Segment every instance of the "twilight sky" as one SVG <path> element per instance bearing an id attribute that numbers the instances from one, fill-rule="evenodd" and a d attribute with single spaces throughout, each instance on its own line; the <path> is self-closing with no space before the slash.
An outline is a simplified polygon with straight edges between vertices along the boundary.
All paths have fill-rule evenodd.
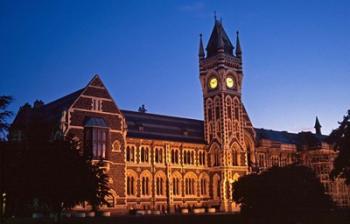
<path id="1" fill-rule="evenodd" d="M 0 95 L 12 95 L 15 99 L 10 109 L 17 113 L 18 108 L 25 103 L 40 99 L 47 103 L 85 86 L 95 73 L 99 74 L 120 108 L 135 110 L 142 104 L 146 104 L 149 112 L 203 119 L 202 96 L 198 75 L 198 49 L 199 33 L 203 33 L 205 45 L 214 26 L 213 11 L 217 10 L 217 17 L 222 17 L 224 26 L 233 43 L 235 40 L 235 31 L 239 30 L 243 49 L 244 71 L 243 101 L 255 127 L 295 132 L 313 130 L 315 116 L 318 115 L 325 134 L 337 127 L 337 123 L 350 107 L 350 0 L 299 0 L 261 1 L 257 0 L 213 1 L 171 1 L 161 0 L 117 1 L 23 0 L 1 0 L 0 5 Z"/>

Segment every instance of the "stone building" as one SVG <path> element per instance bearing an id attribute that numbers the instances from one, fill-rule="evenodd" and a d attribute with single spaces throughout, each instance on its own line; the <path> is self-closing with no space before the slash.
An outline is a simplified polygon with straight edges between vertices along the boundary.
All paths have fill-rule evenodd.
<path id="1" fill-rule="evenodd" d="M 138 111 L 121 110 L 115 102 L 100 78 L 97 74 L 85 87 L 73 93 L 47 104 L 40 101 L 35 102 L 33 106 L 27 104 L 21 107 L 11 127 L 11 139 L 20 141 L 26 138 L 26 130 L 32 120 L 39 117 L 48 138 L 71 136 L 80 142 L 81 153 L 89 155 L 96 160 L 102 159 L 106 162 L 104 167 L 109 176 L 112 195 L 109 199 L 110 204 L 105 209 L 123 212 L 134 209 L 168 210 L 172 212 L 185 207 L 214 207 L 223 211 L 235 211 L 239 208 L 232 199 L 232 185 L 241 176 L 254 172 L 259 172 L 272 166 L 282 166 L 294 163 L 304 164 L 314 169 L 329 193 L 340 206 L 349 206 L 349 189 L 342 180 L 331 181 L 328 176 L 336 152 L 325 141 L 326 136 L 322 135 L 318 119 L 315 126 L 318 133 L 302 132 L 298 134 L 254 128 L 242 101 L 243 68 L 242 61 L 242 51 L 237 33 L 236 42 L 234 48 L 220 21 L 216 21 L 205 51 L 201 37 L 199 47 L 199 74 L 203 95 L 204 107 L 204 121 L 148 113 L 142 108 Z"/>

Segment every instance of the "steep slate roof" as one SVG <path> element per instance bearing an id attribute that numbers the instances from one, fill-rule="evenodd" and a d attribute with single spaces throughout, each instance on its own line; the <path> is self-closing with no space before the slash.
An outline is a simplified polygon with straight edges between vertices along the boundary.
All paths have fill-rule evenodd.
<path id="1" fill-rule="evenodd" d="M 320 146 L 322 142 L 326 140 L 327 136 L 314 134 L 310 132 L 291 133 L 284 131 L 280 131 L 261 129 L 257 128 L 255 129 L 257 136 L 256 135 L 257 141 L 264 139 L 270 140 L 277 143 L 286 144 L 293 144 L 297 145 L 298 149 L 302 151 L 303 146 L 307 146 L 308 148 L 312 148 Z"/>
<path id="2" fill-rule="evenodd" d="M 215 20 L 215 24 L 206 48 L 207 52 L 207 57 L 209 57 L 213 56 L 217 54 L 218 49 L 223 48 L 225 53 L 231 55 L 233 55 L 233 50 L 234 48 L 229 38 L 224 29 L 221 21 Z"/>
<path id="3" fill-rule="evenodd" d="M 204 130 L 203 121 L 199 120 L 184 118 L 168 116 L 146 113 L 137 112 L 133 111 L 123 110 L 121 111 L 125 117 L 127 123 L 128 129 L 127 136 L 130 137 L 150 139 L 154 139 L 175 141 L 179 141 L 197 143 L 204 143 Z"/>
<path id="4" fill-rule="evenodd" d="M 25 106 L 21 107 L 14 121 L 11 126 L 11 128 L 23 127 L 31 121 L 35 119 L 40 119 L 40 121 L 49 125 L 53 127 L 53 126 L 57 125 L 60 120 L 63 111 L 70 107 L 79 96 L 85 88 L 79 90 L 65 96 L 49 103 L 41 106 L 37 108 L 31 107 L 27 103 Z"/>
<path id="5" fill-rule="evenodd" d="M 202 120 L 198 120 L 185 118 L 160 115 L 156 114 L 143 113 L 134 111 L 122 110 L 126 120 L 128 128 L 127 136 L 137 138 L 154 139 L 165 140 L 180 141 L 198 143 L 205 143 L 204 138 L 204 123 Z M 284 131 L 269 130 L 256 128 L 256 140 L 258 141 L 262 139 L 270 140 L 277 143 L 284 144 L 293 144 L 298 146 L 298 150 L 303 148 L 300 146 L 317 147 L 324 141 L 327 136 L 321 135 L 316 135 L 310 132 L 291 133 Z M 184 133 L 187 132 L 187 135 Z"/>

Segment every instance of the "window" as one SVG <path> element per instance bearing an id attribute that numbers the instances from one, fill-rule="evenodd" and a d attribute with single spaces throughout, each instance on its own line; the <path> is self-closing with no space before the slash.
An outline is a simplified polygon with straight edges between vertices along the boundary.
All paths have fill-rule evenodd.
<path id="1" fill-rule="evenodd" d="M 92 102 L 91 107 L 93 111 L 102 111 L 102 100 L 98 99 L 92 99 Z"/>
<path id="2" fill-rule="evenodd" d="M 142 177 L 141 182 L 141 195 L 145 196 L 148 195 L 149 195 L 149 177 Z"/>
<path id="3" fill-rule="evenodd" d="M 246 153 L 245 152 L 241 152 L 240 155 L 241 156 L 240 160 L 240 164 L 241 166 L 245 166 L 246 164 Z"/>
<path id="4" fill-rule="evenodd" d="M 173 164 L 177 164 L 179 163 L 179 159 L 178 150 L 176 149 L 172 149 L 171 152 L 171 161 Z"/>
<path id="5" fill-rule="evenodd" d="M 92 155 L 93 160 L 94 159 L 105 159 L 106 154 L 106 150 L 107 140 L 108 129 L 104 128 L 92 127 L 88 127 L 86 128 L 85 129 L 85 139 L 86 149 L 88 150 L 88 154 Z"/>
<path id="6" fill-rule="evenodd" d="M 207 190 L 207 186 L 208 182 L 206 178 L 201 178 L 200 183 L 200 194 L 202 195 L 206 195 L 208 194 Z"/>
<path id="7" fill-rule="evenodd" d="M 193 166 L 194 162 L 194 151 L 186 150 L 187 151 L 183 151 L 183 163 L 189 165 L 187 164 L 192 164 Z"/>
<path id="8" fill-rule="evenodd" d="M 271 159 L 272 166 L 279 166 L 280 162 L 279 160 L 279 156 L 272 156 Z"/>
<path id="9" fill-rule="evenodd" d="M 265 167 L 265 155 L 263 154 L 258 154 L 258 163 L 259 167 Z"/>
<path id="10" fill-rule="evenodd" d="M 212 110 L 210 107 L 208 110 L 208 120 L 211 121 L 212 119 Z M 211 106 L 211 105 L 210 104 L 210 106 Z"/>
<path id="11" fill-rule="evenodd" d="M 156 194 L 157 196 L 161 196 L 164 195 L 164 186 L 163 186 L 165 182 L 163 178 L 161 177 L 156 177 Z"/>
<path id="12" fill-rule="evenodd" d="M 212 166 L 218 166 L 220 165 L 220 161 L 219 154 L 218 150 L 215 150 L 211 156 L 211 160 L 212 160 L 211 162 Z"/>
<path id="13" fill-rule="evenodd" d="M 178 196 L 180 195 L 180 178 L 176 177 L 175 176 L 172 180 L 173 184 L 172 182 L 173 186 L 173 195 Z"/>
<path id="14" fill-rule="evenodd" d="M 135 162 L 135 147 L 133 146 L 127 146 L 126 153 L 126 161 L 131 162 Z"/>
<path id="15" fill-rule="evenodd" d="M 158 147 L 156 147 L 155 150 L 155 162 L 158 163 L 162 163 L 163 161 L 163 149 Z"/>
<path id="16" fill-rule="evenodd" d="M 127 179 L 127 195 L 135 195 L 135 178 L 132 176 L 128 176 Z"/>
<path id="17" fill-rule="evenodd" d="M 140 161 L 143 162 L 149 162 L 149 148 L 147 147 L 141 147 L 140 150 Z"/>
<path id="18" fill-rule="evenodd" d="M 232 151 L 232 166 L 237 166 L 238 165 L 238 161 L 237 152 L 236 151 Z"/>
<path id="19" fill-rule="evenodd" d="M 200 151 L 198 157 L 199 155 L 199 165 L 205 165 L 206 164 L 205 159 L 206 161 L 206 156 L 204 151 Z"/>
<path id="20" fill-rule="evenodd" d="M 220 117 L 220 110 L 219 106 L 216 106 L 215 111 L 216 116 L 216 120 L 218 120 Z"/>
<path id="21" fill-rule="evenodd" d="M 103 118 L 97 117 L 87 117 L 87 118 L 84 123 L 85 127 L 84 132 L 84 145 L 85 151 L 90 158 L 94 159 L 104 159 L 106 155 L 107 141 L 108 132 L 109 130 L 107 125 Z"/>
<path id="22" fill-rule="evenodd" d="M 121 145 L 119 141 L 117 140 L 113 142 L 112 149 L 113 152 L 120 152 L 121 148 Z"/>
<path id="23" fill-rule="evenodd" d="M 193 178 L 185 178 L 185 194 L 188 195 L 195 195 L 195 179 Z"/>
<path id="24" fill-rule="evenodd" d="M 215 174 L 213 178 L 213 191 L 214 199 L 218 199 L 219 198 L 221 193 L 220 190 L 220 178 L 218 174 Z"/>

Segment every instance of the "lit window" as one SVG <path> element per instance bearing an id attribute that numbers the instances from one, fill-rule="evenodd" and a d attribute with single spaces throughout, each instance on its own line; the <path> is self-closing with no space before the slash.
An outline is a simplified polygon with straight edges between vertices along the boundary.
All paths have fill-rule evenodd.
<path id="1" fill-rule="evenodd" d="M 149 160 L 149 148 L 147 147 L 141 147 L 140 150 L 140 161 L 143 162 L 148 162 Z"/>
<path id="2" fill-rule="evenodd" d="M 135 179 L 133 176 L 128 176 L 127 179 L 127 195 L 134 195 L 136 194 L 135 189 L 135 184 L 136 186 Z"/>
<path id="3" fill-rule="evenodd" d="M 135 162 L 135 147 L 133 146 L 127 146 L 126 153 L 126 161 L 131 162 Z"/>
<path id="4" fill-rule="evenodd" d="M 108 129 L 104 128 L 90 127 L 92 128 L 86 128 L 85 131 L 85 141 L 86 147 L 88 154 L 92 155 L 93 160 L 94 159 L 104 159 L 106 155 L 106 151 L 107 137 Z"/>

